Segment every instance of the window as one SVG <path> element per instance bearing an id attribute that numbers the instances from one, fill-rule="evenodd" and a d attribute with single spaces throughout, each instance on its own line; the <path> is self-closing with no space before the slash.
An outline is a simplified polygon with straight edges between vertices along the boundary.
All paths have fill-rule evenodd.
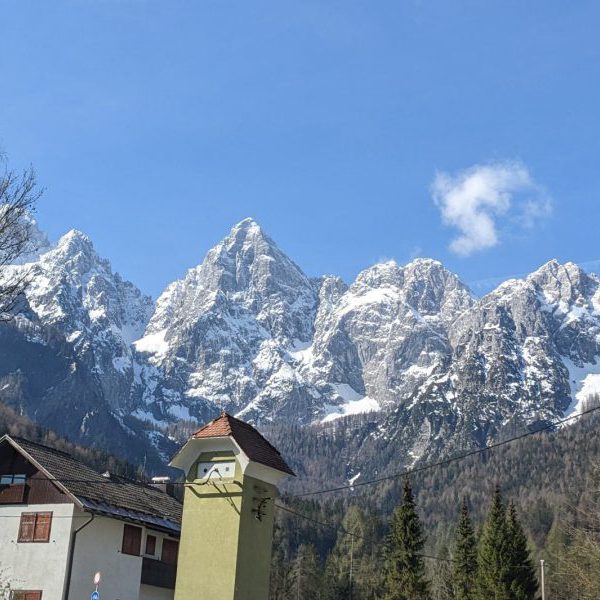
<path id="1" fill-rule="evenodd" d="M 14 590 L 11 596 L 11 600 L 42 600 L 42 591 L 30 591 Z"/>
<path id="2" fill-rule="evenodd" d="M 0 485 L 24 485 L 26 482 L 26 474 L 4 474 L 0 476 Z"/>
<path id="3" fill-rule="evenodd" d="M 18 542 L 49 542 L 52 520 L 52 512 L 40 512 L 38 513 L 22 513 L 21 516 L 18 537 Z"/>
<path id="4" fill-rule="evenodd" d="M 0 504 L 5 504 L 22 503 L 25 501 L 26 491 L 26 485 L 27 476 L 24 474 L 2 474 L 0 477 Z"/>
<path id="5" fill-rule="evenodd" d="M 123 532 L 122 553 L 136 556 L 140 556 L 141 546 L 142 528 L 125 524 Z"/>
<path id="6" fill-rule="evenodd" d="M 147 535 L 146 539 L 146 543 L 145 554 L 150 556 L 154 556 L 156 551 L 156 537 L 152 535 Z"/>
<path id="7" fill-rule="evenodd" d="M 162 548 L 162 555 L 161 560 L 166 563 L 171 564 L 177 564 L 178 542 L 173 540 L 165 539 L 164 538 Z"/>

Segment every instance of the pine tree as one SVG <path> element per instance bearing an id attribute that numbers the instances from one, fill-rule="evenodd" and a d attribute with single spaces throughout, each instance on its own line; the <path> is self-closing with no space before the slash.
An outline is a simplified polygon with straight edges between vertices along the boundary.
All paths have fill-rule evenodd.
<path id="1" fill-rule="evenodd" d="M 421 523 L 416 511 L 416 507 L 409 480 L 405 479 L 403 495 L 403 503 L 393 512 L 387 546 L 386 577 L 385 583 L 387 600 L 421 600 L 429 598 L 429 585 L 426 579 L 424 562 L 421 554 L 425 540 Z"/>
<path id="2" fill-rule="evenodd" d="M 435 563 L 433 570 L 430 577 L 431 585 L 431 594 L 432 600 L 455 600 L 455 596 L 453 586 L 453 573 L 452 562 L 447 547 L 443 546 L 438 553 L 438 560 L 434 561 Z"/>
<path id="3" fill-rule="evenodd" d="M 347 511 L 342 521 L 342 530 L 339 535 L 336 543 L 327 560 L 324 586 L 326 600 L 335 600 L 348 598 L 352 588 L 352 598 L 357 599 L 361 598 L 360 589 L 361 585 L 360 576 L 364 555 L 366 536 L 366 523 L 364 514 L 357 506 L 350 506 Z M 352 581 L 350 578 L 352 569 Z"/>
<path id="4" fill-rule="evenodd" d="M 316 600 L 320 598 L 321 582 L 319 561 L 313 544 L 301 544 L 298 548 L 297 555 L 291 566 L 287 597 L 291 599 L 299 598 L 304 599 L 310 598 Z"/>
<path id="5" fill-rule="evenodd" d="M 512 569 L 511 598 L 514 600 L 529 600 L 534 598 L 537 591 L 537 581 L 534 567 L 531 558 L 528 547 L 527 539 L 518 517 L 514 503 L 511 502 L 508 509 L 507 524 L 511 548 L 511 563 Z"/>
<path id="6" fill-rule="evenodd" d="M 475 600 L 476 596 L 477 564 L 477 543 L 474 528 L 470 516 L 466 497 L 462 504 L 456 534 L 454 557 L 453 584 L 454 592 L 456 600 Z"/>
<path id="7" fill-rule="evenodd" d="M 506 516 L 506 510 L 499 486 L 494 493 L 492 502 L 479 544 L 478 560 L 477 597 L 481 600 L 511 600 L 510 584 L 511 580 L 511 546 Z"/>

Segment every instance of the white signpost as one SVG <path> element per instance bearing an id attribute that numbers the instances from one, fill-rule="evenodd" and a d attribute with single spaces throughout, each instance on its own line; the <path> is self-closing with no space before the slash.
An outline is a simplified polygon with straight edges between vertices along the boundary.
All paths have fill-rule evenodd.
<path id="1" fill-rule="evenodd" d="M 100 572 L 96 572 L 93 579 L 93 582 L 95 586 L 95 591 L 92 592 L 91 596 L 91 600 L 100 600 L 100 597 L 98 589 L 101 579 L 101 574 Z"/>

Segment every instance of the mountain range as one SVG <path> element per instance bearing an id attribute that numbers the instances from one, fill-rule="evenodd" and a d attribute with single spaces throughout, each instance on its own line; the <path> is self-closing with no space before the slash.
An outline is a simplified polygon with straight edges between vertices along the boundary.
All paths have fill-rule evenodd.
<path id="1" fill-rule="evenodd" d="M 164 462 L 185 430 L 225 410 L 261 427 L 295 423 L 326 435 L 343 418 L 360 424 L 360 438 L 393 443 L 395 463 L 404 465 L 457 449 L 484 445 L 523 428 L 534 428 L 584 408 L 600 391 L 600 279 L 572 263 L 549 262 L 524 279 L 511 279 L 480 299 L 438 261 L 420 258 L 402 266 L 391 260 L 363 270 L 350 285 L 334 275 L 308 277 L 252 219 L 245 219 L 181 279 L 170 284 L 155 302 L 112 270 L 110 263 L 98 255 L 86 234 L 71 230 L 54 245 L 39 231 L 39 251 L 4 271 L 26 271 L 31 283 L 15 309 L 14 320 L 0 324 L 0 401 L 77 442 L 104 447 L 129 458 L 155 465 Z"/>

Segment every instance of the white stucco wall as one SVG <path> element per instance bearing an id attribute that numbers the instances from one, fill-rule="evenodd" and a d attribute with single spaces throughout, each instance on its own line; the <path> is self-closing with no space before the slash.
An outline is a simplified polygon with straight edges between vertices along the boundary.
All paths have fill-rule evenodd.
<path id="1" fill-rule="evenodd" d="M 12 589 L 42 590 L 44 600 L 61 599 L 65 582 L 65 576 L 72 522 L 71 517 L 75 508 L 73 504 L 37 504 L 32 506 L 0 505 L 0 574 L 3 579 L 8 581 Z M 53 516 L 50 534 L 50 541 L 46 543 L 17 543 L 21 512 L 52 512 Z"/>
<path id="2" fill-rule="evenodd" d="M 174 595 L 173 590 L 164 590 L 151 586 L 141 586 L 142 557 L 129 555 L 121 553 L 124 522 L 112 518 L 96 516 L 92 522 L 78 533 L 76 540 L 69 600 L 78 600 L 89 597 L 94 588 L 92 584 L 94 573 L 99 571 L 103 574 L 99 589 L 102 600 L 172 600 Z M 162 533 L 149 531 L 158 538 L 157 547 L 160 551 Z M 147 530 L 143 528 L 141 548 L 144 552 Z M 86 515 L 89 519 L 89 513 L 80 513 Z M 85 521 L 77 519 L 79 524 Z"/>
<path id="3" fill-rule="evenodd" d="M 96 516 L 90 525 L 81 530 L 77 535 L 76 541 L 69 600 L 78 600 L 82 598 L 89 598 L 94 588 L 92 583 L 94 575 L 98 570 L 103 574 L 100 588 L 102 600 L 138 600 L 141 574 L 141 558 L 122 554 L 121 551 L 124 523 L 114 519 Z"/>
<path id="4" fill-rule="evenodd" d="M 71 531 L 89 521 L 91 514 L 80 510 L 74 504 L 37 504 L 32 506 L 0 505 L 0 584 L 9 583 L 11 589 L 42 590 L 44 600 L 62 600 L 65 589 Z M 79 600 L 89 598 L 94 588 L 93 581 L 94 574 L 99 570 L 102 574 L 100 589 L 102 600 L 173 600 L 174 591 L 141 584 L 142 557 L 125 555 L 121 552 L 124 522 L 111 518 L 96 516 L 93 521 L 78 533 L 76 539 L 69 600 Z M 21 512 L 52 512 L 53 516 L 49 543 L 17 543 Z M 142 553 L 145 548 L 146 536 L 149 532 L 157 538 L 157 559 L 160 555 L 164 534 L 143 528 L 142 541 Z M 1 589 L 0 585 L 0 600 L 4 600 Z"/>

